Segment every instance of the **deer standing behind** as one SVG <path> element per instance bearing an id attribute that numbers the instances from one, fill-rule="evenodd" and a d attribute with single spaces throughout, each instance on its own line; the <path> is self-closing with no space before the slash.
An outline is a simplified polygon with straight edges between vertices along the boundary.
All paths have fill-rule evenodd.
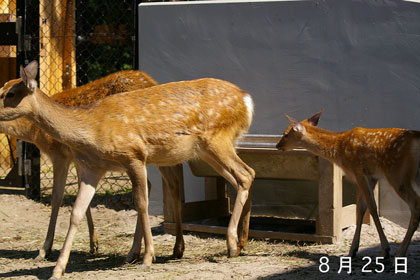
<path id="1" fill-rule="evenodd" d="M 249 193 L 255 174 L 236 154 L 233 141 L 241 134 L 247 131 L 252 121 L 253 105 L 251 97 L 236 86 L 228 82 L 215 79 L 204 79 L 170 83 L 140 90 L 112 95 L 85 107 L 72 108 L 60 106 L 38 89 L 35 79 L 37 72 L 37 62 L 31 62 L 26 68 L 21 67 L 21 79 L 9 81 L 0 91 L 0 120 L 11 120 L 21 117 L 26 117 L 57 140 L 67 145 L 71 150 L 80 169 L 80 189 L 72 210 L 69 230 L 52 275 L 52 279 L 61 277 L 67 264 L 73 239 L 78 226 L 95 192 L 95 187 L 106 170 L 122 169 L 126 171 L 132 181 L 134 203 L 138 212 L 138 224 L 141 222 L 145 245 L 142 267 L 150 267 L 154 257 L 154 251 L 148 213 L 148 197 L 146 164 L 161 166 L 172 166 L 196 158 L 203 159 L 238 190 L 227 232 L 227 244 L 229 256 L 236 256 L 246 244 L 251 204 Z M 133 248 L 139 241 L 139 234 L 135 234 Z"/>
<path id="2" fill-rule="evenodd" d="M 0 132 L 4 133 L 34 144 L 51 160 L 53 167 L 53 182 L 51 202 L 51 215 L 46 238 L 36 260 L 41 261 L 50 253 L 53 243 L 56 223 L 59 207 L 62 201 L 69 165 L 73 160 L 73 156 L 69 148 L 65 145 L 57 141 L 25 118 L 20 118 L 12 121 L 0 122 Z M 61 92 L 52 96 L 52 99 L 61 104 L 74 107 L 87 105 L 97 100 L 113 94 L 154 86 L 158 83 L 144 72 L 135 70 L 127 70 L 111 74 L 102 78 L 79 87 Z M 180 179 L 176 177 L 178 173 L 174 171 L 180 166 L 176 167 L 166 167 L 162 168 L 161 172 L 170 188 L 175 193 L 179 189 Z M 93 223 L 90 208 L 86 211 L 89 228 L 91 253 L 96 253 L 98 248 L 98 240 Z M 177 239 L 174 249 L 174 257 L 180 258 L 183 254 L 184 248 L 184 242 L 182 236 L 181 213 L 177 221 Z M 173 202 L 176 209 L 180 208 L 180 200 L 175 199 Z M 133 248 L 132 251 L 139 253 L 141 248 Z M 132 261 L 135 259 L 131 259 L 127 261 Z"/>
<path id="3" fill-rule="evenodd" d="M 316 127 L 322 111 L 312 117 L 299 123 L 296 119 L 286 115 L 290 122 L 277 146 L 278 150 L 290 150 L 296 148 L 304 148 L 317 155 L 327 159 L 341 167 L 347 176 L 357 183 L 358 191 L 357 203 L 356 228 L 349 255 L 354 257 L 358 251 L 362 221 L 367 206 L 372 216 L 380 238 L 383 257 L 389 257 L 390 248 L 380 223 L 373 194 L 373 190 L 378 179 L 386 179 L 396 192 L 409 206 L 411 213 L 410 223 L 405 236 L 396 253 L 396 257 L 405 256 L 411 239 L 418 226 L 420 217 L 420 168 L 419 164 L 420 154 L 420 132 L 416 131 L 396 128 L 368 129 L 357 127 L 345 132 L 333 132 Z"/>

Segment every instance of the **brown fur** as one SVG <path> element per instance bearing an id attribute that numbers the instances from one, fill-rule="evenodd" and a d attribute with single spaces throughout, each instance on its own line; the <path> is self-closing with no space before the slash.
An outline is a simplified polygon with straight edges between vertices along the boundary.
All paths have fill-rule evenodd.
<path id="1" fill-rule="evenodd" d="M 52 276 L 60 278 L 67 263 L 76 229 L 94 194 L 95 187 L 106 170 L 124 168 L 132 181 L 134 202 L 138 213 L 138 224 L 143 225 L 142 229 L 145 241 L 144 266 L 150 266 L 154 257 L 154 252 L 147 208 L 148 206 L 146 164 L 154 164 L 160 166 L 169 166 L 198 157 L 205 161 L 234 186 L 238 191 L 227 233 L 227 245 L 230 256 L 236 256 L 246 243 L 250 212 L 250 201 L 249 192 L 255 173 L 236 154 L 233 144 L 236 137 L 247 130 L 251 123 L 253 111 L 252 98 L 230 82 L 213 79 L 205 79 L 172 83 L 110 96 L 84 107 L 76 108 L 64 107 L 54 102 L 36 87 L 35 77 L 37 72 L 37 63 L 32 62 L 24 69 L 20 69 L 23 83 L 16 83 L 0 92 L 0 120 L 11 120 L 23 116 L 29 119 L 56 139 L 70 147 L 80 170 L 80 190 L 72 211 L 70 227 L 62 250 Z M 241 219 L 244 233 L 238 243 L 238 226 Z M 136 233 L 133 247 L 137 247 L 139 237 Z"/>
<path id="2" fill-rule="evenodd" d="M 15 137 L 34 144 L 40 149 L 42 153 L 47 155 L 52 161 L 54 175 L 53 179 L 52 212 L 47 235 L 44 244 L 40 250 L 37 260 L 42 260 L 50 252 L 53 242 L 56 219 L 63 194 L 69 165 L 73 157 L 68 147 L 57 141 L 25 118 L 20 118 L 12 121 L 0 122 L 0 131 Z M 67 106 L 73 106 L 86 105 L 106 96 L 118 93 L 157 85 L 157 82 L 144 72 L 135 70 L 129 70 L 115 73 L 80 87 L 68 90 L 55 94 L 52 98 L 56 101 Z M 98 243 L 97 236 L 94 230 L 90 209 L 88 207 L 87 216 L 89 224 L 91 252 L 97 252 Z M 9 90 L 12 86 L 22 82 L 22 79 L 18 79 L 7 82 L 0 92 L 3 95 L 5 90 Z M 178 256 L 182 256 L 182 252 L 174 252 Z M 178 247 L 183 247 L 183 240 L 181 240 L 182 244 L 175 245 Z M 173 182 L 173 180 L 168 180 L 168 182 Z M 177 184 L 174 188 L 178 188 Z"/>
<path id="3" fill-rule="evenodd" d="M 304 148 L 339 165 L 349 177 L 357 183 L 359 189 L 357 204 L 357 227 L 349 255 L 354 257 L 357 252 L 359 244 L 362 219 L 367 206 L 375 222 L 380 238 L 384 257 L 389 257 L 389 245 L 381 227 L 372 191 L 377 181 L 382 178 L 386 179 L 399 195 L 408 205 L 411 211 L 411 220 L 405 237 L 397 252 L 397 256 L 405 256 L 412 236 L 418 226 L 420 217 L 420 181 L 419 175 L 420 141 L 420 132 L 416 131 L 397 128 L 370 129 L 357 127 L 345 132 L 333 132 L 319 128 L 312 124 L 310 120 L 314 118 L 299 123 L 295 119 L 288 117 L 291 123 L 285 131 L 283 136 L 276 147 L 281 150 L 288 150 L 296 148 Z M 319 113 L 316 118 L 320 118 Z"/>
<path id="4" fill-rule="evenodd" d="M 52 99 L 63 105 L 77 107 L 90 104 L 98 100 L 116 93 L 126 92 L 154 86 L 158 84 L 154 79 L 144 72 L 135 70 L 126 70 L 124 71 L 120 71 L 79 87 L 61 92 L 53 95 Z"/>

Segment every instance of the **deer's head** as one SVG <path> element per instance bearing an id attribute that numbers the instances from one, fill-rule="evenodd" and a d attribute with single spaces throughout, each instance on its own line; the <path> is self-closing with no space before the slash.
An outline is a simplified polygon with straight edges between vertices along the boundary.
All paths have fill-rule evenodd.
<path id="1" fill-rule="evenodd" d="M 290 124 L 285 130 L 282 137 L 276 146 L 278 150 L 285 151 L 291 150 L 296 148 L 300 148 L 305 137 L 306 131 L 306 127 L 310 125 L 311 126 L 317 126 L 318 122 L 323 110 L 309 118 L 303 121 L 299 122 L 294 118 L 287 115 L 284 116 L 289 120 Z"/>
<path id="2" fill-rule="evenodd" d="M 33 61 L 24 68 L 21 65 L 20 72 L 21 78 L 8 81 L 4 85 L 0 90 L 0 121 L 13 120 L 17 118 L 26 116 L 30 114 L 32 109 L 31 100 L 33 93 L 37 90 L 37 86 L 36 77 L 38 69 L 38 63 L 35 61 Z"/>

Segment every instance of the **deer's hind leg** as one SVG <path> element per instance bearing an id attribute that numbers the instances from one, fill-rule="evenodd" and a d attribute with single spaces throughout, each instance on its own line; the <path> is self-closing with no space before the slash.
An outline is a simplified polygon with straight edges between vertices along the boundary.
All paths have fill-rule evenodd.
<path id="1" fill-rule="evenodd" d="M 140 216 L 138 215 L 137 217 L 135 233 L 134 234 L 133 243 L 131 248 L 126 258 L 125 259 L 125 263 L 134 263 L 138 261 L 140 257 L 141 252 L 141 248 L 143 236 L 143 228 L 141 222 Z M 148 197 L 150 197 L 151 187 L 152 187 L 151 183 L 148 179 L 147 181 L 148 191 Z"/>
<path id="2" fill-rule="evenodd" d="M 143 236 L 145 243 L 145 248 L 143 260 L 143 268 L 149 269 L 154 259 L 155 259 L 154 252 L 152 236 L 148 212 L 148 192 L 147 173 L 146 166 L 144 162 L 139 160 L 133 160 L 129 165 L 127 169 L 127 173 L 132 183 L 132 188 L 133 198 L 134 204 L 138 213 L 137 225 L 135 238 L 138 238 L 139 242 L 142 238 L 138 236 L 139 233 L 137 229 L 141 223 Z"/>
<path id="3" fill-rule="evenodd" d="M 403 241 L 400 245 L 396 253 L 395 257 L 401 257 L 406 255 L 411 239 L 414 233 L 417 229 L 419 224 L 420 218 L 420 199 L 416 192 L 414 191 L 413 187 L 419 187 L 415 181 L 411 183 L 405 183 L 401 188 L 395 188 L 396 191 L 402 199 L 406 202 L 410 209 L 411 215 L 409 225 L 405 236 Z"/>
<path id="4" fill-rule="evenodd" d="M 370 186 L 370 182 L 366 176 L 360 176 L 356 178 L 358 189 L 363 195 L 369 211 L 374 221 L 380 240 L 382 250 L 382 254 L 384 258 L 389 258 L 390 248 L 389 243 L 385 235 L 380 222 L 375 201 L 374 199 L 373 190 Z"/>
<path id="5" fill-rule="evenodd" d="M 215 169 L 216 172 L 218 173 L 233 185 L 237 190 L 237 194 L 231 218 L 228 226 L 227 237 L 228 256 L 233 257 L 239 255 L 242 248 L 247 242 L 243 240 L 248 237 L 249 223 L 251 204 L 251 198 L 249 194 L 255 174 L 254 170 L 247 166 L 237 155 L 232 144 L 222 140 L 209 143 L 206 147 L 201 149 L 200 158 L 206 162 Z M 241 241 L 238 240 L 238 224 L 242 218 L 240 233 Z"/>
<path id="6" fill-rule="evenodd" d="M 349 253 L 350 258 L 351 257 L 355 257 L 358 251 L 360 242 L 360 237 L 363 220 L 367 207 L 367 205 L 363 196 L 363 195 L 359 189 L 357 192 L 356 213 L 356 228 L 351 246 Z M 376 179 L 372 179 L 370 180 L 369 181 L 369 186 L 372 193 L 376 185 L 377 181 Z"/>

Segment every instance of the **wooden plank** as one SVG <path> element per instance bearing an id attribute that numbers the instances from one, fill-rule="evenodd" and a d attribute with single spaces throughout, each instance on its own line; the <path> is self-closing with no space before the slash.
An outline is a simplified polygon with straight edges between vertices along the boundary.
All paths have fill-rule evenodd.
<path id="1" fill-rule="evenodd" d="M 322 158 L 319 158 L 319 173 L 318 204 L 317 234 L 323 236 L 332 236 L 335 242 L 341 240 L 341 220 L 342 198 L 342 172 L 339 167 Z"/>
<path id="2" fill-rule="evenodd" d="M 183 168 L 183 164 L 178 164 L 180 165 L 173 166 L 172 169 L 174 175 L 167 179 L 173 180 L 171 182 L 167 182 L 163 176 L 162 177 L 163 202 L 163 209 L 165 220 L 171 222 L 176 222 L 175 205 L 174 198 L 172 197 L 172 193 L 170 184 L 179 184 L 179 194 L 180 204 L 185 202 L 183 190 L 184 191 Z"/>
<path id="3" fill-rule="evenodd" d="M 25 195 L 26 193 L 26 192 L 25 188 L 12 187 L 0 186 L 0 193 L 3 194 L 14 194 Z"/>
<path id="4" fill-rule="evenodd" d="M 355 224 L 356 222 L 356 206 L 355 204 L 351 204 L 342 208 L 341 213 L 341 228 L 343 229 Z"/>
<path id="5" fill-rule="evenodd" d="M 4 83 L 12 79 L 16 79 L 16 58 L 14 57 L 0 57 L 0 73 L 1 73 L 0 78 L 1 88 L 4 84 Z"/>
<path id="6" fill-rule="evenodd" d="M 227 197 L 226 190 L 226 184 L 225 180 L 221 177 L 205 177 L 204 179 L 205 193 L 205 200 L 212 200 L 220 198 L 225 198 Z"/>
<path id="7" fill-rule="evenodd" d="M 249 237 L 258 238 L 267 238 L 281 240 L 305 241 L 310 242 L 317 242 L 326 244 L 330 244 L 334 242 L 333 238 L 329 236 L 323 236 L 315 234 L 305 234 L 297 233 L 281 232 L 269 231 L 253 230 L 249 230 Z M 195 224 L 187 223 L 183 223 L 183 227 L 184 231 L 189 231 L 207 233 L 225 235 L 227 231 L 227 227 L 206 225 Z M 175 223 L 164 223 L 164 228 L 166 233 L 175 234 Z"/>
<path id="8" fill-rule="evenodd" d="M 230 198 L 220 198 L 222 199 L 193 202 L 183 204 L 182 209 L 182 221 L 191 221 L 217 217 L 229 215 L 230 202 Z"/>
<path id="9" fill-rule="evenodd" d="M 218 177 L 205 177 L 204 180 L 205 196 L 205 200 L 212 200 L 217 199 L 217 185 Z"/>

